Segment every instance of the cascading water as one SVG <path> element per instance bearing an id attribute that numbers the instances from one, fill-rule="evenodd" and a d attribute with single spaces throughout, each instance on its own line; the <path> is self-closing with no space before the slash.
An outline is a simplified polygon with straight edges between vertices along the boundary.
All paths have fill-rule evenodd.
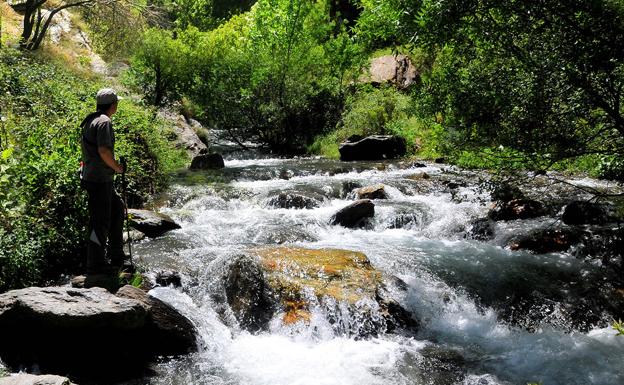
<path id="1" fill-rule="evenodd" d="M 440 184 L 438 189 L 424 179 L 410 179 L 411 175 L 424 172 L 439 180 L 476 176 L 435 165 L 419 169 L 369 163 L 348 164 L 315 159 L 285 160 L 227 160 L 225 170 L 209 176 L 220 183 L 203 183 L 205 173 L 185 174 L 169 192 L 164 210 L 183 226 L 159 239 L 147 240 L 135 245 L 135 254 L 149 270 L 179 270 L 186 283 L 184 290 L 157 288 L 150 293 L 170 303 L 194 321 L 199 328 L 203 346 L 199 353 L 157 365 L 154 376 L 140 381 L 155 384 L 251 384 L 264 385 L 321 384 L 524 384 L 537 381 L 545 385 L 568 384 L 621 385 L 624 381 L 624 339 L 604 324 L 578 329 L 567 311 L 581 298 L 561 282 L 599 276 L 600 266 L 565 253 L 535 255 L 500 247 L 516 232 L 548 225 L 553 218 L 498 223 L 496 239 L 486 243 L 465 239 L 465 230 L 473 219 L 486 216 L 488 196 L 469 183 Z M 384 334 L 362 339 L 336 329 L 328 320 L 327 308 L 313 306 L 309 324 L 284 325 L 278 317 L 271 321 L 269 330 L 253 334 L 236 327 L 236 321 L 223 316 L 223 275 L 232 256 L 251 247 L 279 243 L 312 248 L 331 247 L 365 252 L 375 268 L 403 279 L 408 291 L 396 292 L 396 299 L 422 322 L 417 333 Z M 390 199 L 375 201 L 375 217 L 368 227 L 356 230 L 329 225 L 331 215 L 351 202 L 349 192 L 355 186 L 364 186 L 383 182 Z M 320 206 L 312 209 L 282 209 L 272 207 L 270 198 L 283 191 L 296 191 L 320 197 Z M 347 324 L 360 322 L 338 306 L 332 316 Z M 513 297 L 526 292 L 535 301 L 529 306 Z M 607 319 L 609 314 L 597 314 L 597 319 Z"/>

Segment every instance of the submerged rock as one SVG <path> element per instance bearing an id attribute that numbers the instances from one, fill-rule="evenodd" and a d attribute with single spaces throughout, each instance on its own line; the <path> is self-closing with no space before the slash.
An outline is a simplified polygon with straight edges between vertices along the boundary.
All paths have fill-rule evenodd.
<path id="1" fill-rule="evenodd" d="M 0 378 L 0 385 L 76 385 L 71 382 L 69 378 L 55 375 L 35 375 L 23 373 L 20 373 Z"/>
<path id="2" fill-rule="evenodd" d="M 174 288 L 178 288 L 182 286 L 182 281 L 181 277 L 179 273 L 174 271 L 160 271 L 156 273 L 155 282 L 157 285 L 166 287 L 169 286 L 173 286 Z"/>
<path id="3" fill-rule="evenodd" d="M 64 287 L 35 288 L 10 291 L 0 295 L 0 359 L 11 369 L 34 368 L 46 372 L 66 373 L 83 379 L 122 378 L 138 374 L 145 370 L 149 362 L 162 355 L 183 354 L 196 349 L 195 330 L 192 324 L 171 307 L 155 299 L 138 289 L 121 288 L 120 293 L 139 290 L 124 298 L 112 294 L 102 288 L 80 289 Z"/>
<path id="4" fill-rule="evenodd" d="M 341 198 L 345 198 L 354 190 L 362 187 L 361 183 L 357 181 L 352 181 L 348 180 L 350 181 L 343 181 L 341 185 L 340 196 Z"/>
<path id="5" fill-rule="evenodd" d="M 495 184 L 491 191 L 491 196 L 492 200 L 500 202 L 509 202 L 513 200 L 525 198 L 524 193 L 516 186 L 506 182 L 505 182 Z"/>
<path id="6" fill-rule="evenodd" d="M 528 250 L 540 254 L 555 252 L 560 252 L 568 250 L 572 245 L 580 242 L 581 233 L 579 230 L 559 228 L 560 229 L 545 229 L 534 231 L 526 235 L 517 237 L 511 240 L 508 245 L 511 250 Z"/>
<path id="7" fill-rule="evenodd" d="M 147 210 L 132 209 L 128 209 L 128 212 L 130 220 L 129 222 L 131 226 L 151 238 L 159 237 L 169 231 L 181 228 L 173 219 L 166 215 Z"/>
<path id="8" fill-rule="evenodd" d="M 351 335 L 366 336 L 393 330 L 397 328 L 414 328 L 418 324 L 407 311 L 393 299 L 386 289 L 382 273 L 374 269 L 365 255 L 358 252 L 335 249 L 308 249 L 287 247 L 253 249 L 246 255 L 239 256 L 232 264 L 226 277 L 225 291 L 228 303 L 241 327 L 253 331 L 264 329 L 275 315 L 280 315 L 285 324 L 310 321 L 312 307 L 318 306 L 322 308 L 338 333 Z M 338 318 L 345 307 L 355 323 Z"/>
<path id="9" fill-rule="evenodd" d="M 362 139 L 356 138 L 358 140 L 349 141 L 342 143 L 339 148 L 340 156 L 340 160 L 344 161 L 365 160 L 374 160 L 393 159 L 405 155 L 406 151 L 406 142 L 402 137 L 396 136 L 373 135 Z"/>
<path id="10" fill-rule="evenodd" d="M 511 220 L 535 218 L 544 215 L 545 211 L 542 203 L 534 200 L 526 199 L 514 199 L 507 202 L 500 202 L 488 213 L 488 217 L 496 221 L 503 220 Z"/>
<path id="11" fill-rule="evenodd" d="M 609 214 L 605 206 L 597 203 L 582 201 L 573 201 L 566 206 L 561 218 L 564 223 L 570 225 L 599 224 L 607 223 L 609 219 Z"/>
<path id="12" fill-rule="evenodd" d="M 347 206 L 340 210 L 332 217 L 331 222 L 332 225 L 340 225 L 345 227 L 354 228 L 366 226 L 366 220 L 374 216 L 374 205 L 369 199 L 362 199 L 364 200 L 359 200 Z"/>
<path id="13" fill-rule="evenodd" d="M 495 223 L 491 219 L 485 218 L 480 218 L 482 219 L 477 219 L 471 222 L 467 231 L 466 236 L 471 239 L 482 241 L 487 241 L 493 239 L 495 235 Z"/>
<path id="14" fill-rule="evenodd" d="M 225 164 L 223 158 L 220 154 L 216 153 L 210 154 L 201 154 L 193 158 L 191 164 L 189 168 L 192 170 L 202 170 L 221 169 L 225 167 Z"/>
<path id="15" fill-rule="evenodd" d="M 319 207 L 321 202 L 324 198 L 321 196 L 311 196 L 296 192 L 281 192 L 276 196 L 269 198 L 268 203 L 269 206 L 277 208 L 290 209 L 311 209 Z"/>
<path id="16" fill-rule="evenodd" d="M 225 293 L 227 301 L 232 311 L 240 326 L 244 329 L 254 332 L 266 327 L 266 326 L 271 319 L 275 310 L 275 305 L 267 281 L 265 280 L 261 264 L 257 261 L 249 257 L 240 257 L 231 264 L 225 278 Z"/>
<path id="17" fill-rule="evenodd" d="M 385 186 L 382 184 L 377 184 L 365 187 L 354 190 L 358 200 L 359 199 L 388 199 L 388 196 L 385 190 Z"/>

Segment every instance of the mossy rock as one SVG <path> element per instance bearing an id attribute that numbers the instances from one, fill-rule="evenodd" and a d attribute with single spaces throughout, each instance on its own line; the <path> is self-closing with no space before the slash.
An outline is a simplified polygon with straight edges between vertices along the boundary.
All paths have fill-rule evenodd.
<path id="1" fill-rule="evenodd" d="M 320 306 L 332 324 L 331 315 L 336 313 L 338 308 L 347 309 L 350 316 L 364 320 L 356 330 L 340 330 L 338 332 L 363 336 L 373 335 L 393 330 L 398 327 L 413 328 L 418 324 L 411 315 L 389 295 L 386 287 L 387 277 L 372 266 L 368 258 L 361 252 L 337 249 L 310 249 L 284 246 L 255 248 L 234 260 L 226 277 L 226 294 L 229 305 L 241 327 L 251 331 L 265 330 L 272 318 L 281 316 L 283 324 L 291 324 L 300 322 L 309 323 L 311 319 L 311 311 L 314 306 Z"/>

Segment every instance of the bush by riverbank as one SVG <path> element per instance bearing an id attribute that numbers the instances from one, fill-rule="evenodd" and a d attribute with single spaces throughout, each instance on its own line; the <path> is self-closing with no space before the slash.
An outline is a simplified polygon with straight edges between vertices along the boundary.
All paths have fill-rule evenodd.
<path id="1" fill-rule="evenodd" d="M 80 135 L 79 124 L 86 114 L 95 109 L 94 96 L 98 89 L 109 84 L 101 80 L 84 78 L 36 56 L 4 47 L 0 52 L 0 141 L 0 291 L 41 283 L 78 267 L 80 263 L 86 222 L 85 194 L 80 188 L 77 174 L 80 158 Z M 129 100 L 123 100 L 113 120 L 117 138 L 116 155 L 128 158 L 131 205 L 140 205 L 152 194 L 165 186 L 168 172 L 183 165 L 187 159 L 166 142 L 170 131 L 155 116 L 155 112 Z"/>

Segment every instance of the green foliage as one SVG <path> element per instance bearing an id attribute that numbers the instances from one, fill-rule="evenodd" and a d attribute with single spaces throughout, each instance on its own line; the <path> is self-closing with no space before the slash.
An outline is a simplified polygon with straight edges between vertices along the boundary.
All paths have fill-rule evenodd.
<path id="1" fill-rule="evenodd" d="M 139 288 L 142 286 L 143 282 L 143 276 L 139 273 L 134 273 L 131 282 L 130 280 L 130 285 Z"/>
<path id="2" fill-rule="evenodd" d="M 171 100 L 185 97 L 198 107 L 201 112 L 198 117 L 207 123 L 227 130 L 233 139 L 240 142 L 251 140 L 264 144 L 273 151 L 284 153 L 300 152 L 317 134 L 334 128 L 342 108 L 345 74 L 361 60 L 359 50 L 343 27 L 339 29 L 329 17 L 325 1 L 312 2 L 301 0 L 261 0 L 247 13 L 235 16 L 214 30 L 205 33 L 193 28 L 176 32 L 177 38 L 160 31 L 152 31 L 145 35 L 145 46 L 135 59 L 135 81 L 152 95 L 167 95 Z M 156 104 L 164 100 L 164 96 L 152 98 Z"/>
<path id="3" fill-rule="evenodd" d="M 95 50 L 107 60 L 114 60 L 125 59 L 136 50 L 140 41 L 141 34 L 150 20 L 156 16 L 149 13 L 149 9 L 142 6 L 138 3 L 117 0 L 113 2 L 103 1 L 95 1 L 92 6 L 75 8 L 75 12 L 79 11 L 87 27 L 87 33 Z M 79 23 L 79 27 L 84 28 Z"/>
<path id="4" fill-rule="evenodd" d="M 181 29 L 185 29 L 189 27 L 194 27 L 204 31 L 208 30 L 213 27 L 215 22 L 212 16 L 213 0 L 174 0 L 173 5 L 176 26 Z"/>
<path id="5" fill-rule="evenodd" d="M 180 96 L 182 90 L 189 85 L 191 73 L 188 48 L 181 40 L 173 38 L 171 32 L 155 28 L 146 31 L 132 63 L 132 69 L 137 82 L 153 104 L 160 105 L 168 98 L 174 100 Z"/>
<path id="6" fill-rule="evenodd" d="M 613 325 L 612 326 L 614 330 L 618 332 L 616 335 L 619 336 L 624 336 L 624 323 L 620 320 L 618 321 L 614 321 Z"/>
<path id="7" fill-rule="evenodd" d="M 420 100 L 431 112 L 442 113 L 446 127 L 455 133 L 454 138 L 460 146 L 476 148 L 503 146 L 521 152 L 528 158 L 551 165 L 562 160 L 592 154 L 620 157 L 624 150 L 624 123 L 619 91 L 624 83 L 624 19 L 621 7 L 610 1 L 584 2 L 556 1 L 535 3 L 510 0 L 498 2 L 449 0 L 445 1 L 424 1 L 417 20 L 409 25 L 422 42 L 438 53 L 434 69 L 426 78 Z"/>
<path id="8" fill-rule="evenodd" d="M 93 95 L 103 84 L 93 82 L 86 85 L 84 80 L 53 65 L 42 63 L 33 58 L 9 49 L 2 49 L 0 53 L 0 109 L 6 120 L 2 125 L 0 156 L 0 246 L 0 292 L 12 288 L 40 283 L 78 266 L 87 222 L 85 195 L 80 187 L 77 173 L 80 157 L 80 135 L 79 124 L 87 113 L 94 109 Z M 122 101 L 117 115 L 113 117 L 117 140 L 117 155 L 126 155 L 130 166 L 128 175 L 133 203 L 139 203 L 164 184 L 166 172 L 180 164 L 179 154 L 172 154 L 163 138 L 164 126 L 154 118 L 153 113 L 135 105 L 130 101 Z"/>
<path id="9" fill-rule="evenodd" d="M 347 97 L 346 105 L 337 130 L 317 137 L 312 145 L 308 147 L 309 152 L 322 155 L 331 158 L 339 158 L 338 148 L 340 143 L 352 135 L 366 136 L 371 135 L 387 135 L 392 134 L 400 136 L 406 139 L 409 154 L 429 159 L 439 157 L 444 150 L 442 146 L 445 133 L 441 125 L 420 118 L 415 115 L 411 97 L 407 94 L 401 92 L 390 86 L 377 89 L 369 86 L 362 86 L 351 95 Z"/>

